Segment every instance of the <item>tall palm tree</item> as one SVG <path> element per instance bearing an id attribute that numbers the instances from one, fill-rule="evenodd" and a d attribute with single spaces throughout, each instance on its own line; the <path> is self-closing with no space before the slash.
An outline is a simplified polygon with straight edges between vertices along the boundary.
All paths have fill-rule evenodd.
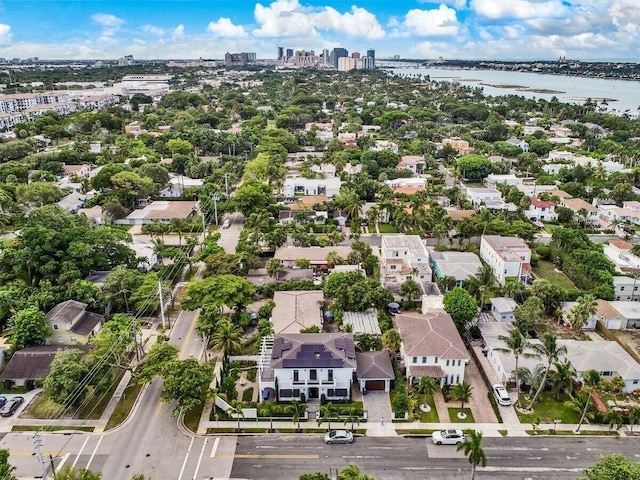
<path id="1" fill-rule="evenodd" d="M 607 422 L 609 426 L 609 432 L 615 427 L 616 431 L 620 429 L 623 423 L 623 418 L 620 412 L 616 410 L 610 409 L 605 414 L 603 418 L 605 422 Z"/>
<path id="2" fill-rule="evenodd" d="M 398 330 L 394 329 L 388 329 L 382 336 L 382 343 L 385 350 L 389 351 L 390 354 L 397 352 L 400 347 L 402 340 Z"/>
<path id="3" fill-rule="evenodd" d="M 225 357 L 239 350 L 240 350 L 242 344 L 241 340 L 242 336 L 242 330 L 236 327 L 231 321 L 231 320 L 225 317 L 219 321 L 216 330 L 211 337 L 214 348 L 222 353 L 223 357 Z"/>
<path id="4" fill-rule="evenodd" d="M 640 422 L 640 407 L 633 407 L 629 412 L 628 418 L 629 420 L 630 428 L 630 432 L 633 432 L 633 425 L 639 422 Z"/>
<path id="5" fill-rule="evenodd" d="M 479 431 L 471 430 L 465 442 L 458 445 L 457 449 L 458 451 L 462 450 L 467 457 L 472 466 L 471 475 L 471 480 L 475 480 L 475 472 L 478 465 L 485 467 L 487 464 L 487 459 L 484 451 L 481 446 L 483 434 Z"/>
<path id="6" fill-rule="evenodd" d="M 556 400 L 560 401 L 560 392 L 564 391 L 571 396 L 573 392 L 574 381 L 576 377 L 576 373 L 570 361 L 563 362 L 565 363 L 554 362 L 554 370 L 550 376 L 556 391 Z"/>
<path id="7" fill-rule="evenodd" d="M 170 220 L 169 227 L 170 231 L 178 234 L 179 238 L 179 245 L 182 246 L 182 238 L 183 232 L 187 231 L 190 225 L 190 224 L 186 219 L 180 218 L 174 218 Z"/>
<path id="8" fill-rule="evenodd" d="M 424 394 L 424 402 L 422 406 L 424 411 L 430 411 L 430 407 L 428 403 L 428 396 L 433 394 L 437 391 L 439 387 L 437 381 L 432 377 L 428 376 L 424 376 L 420 378 L 418 385 L 418 389 L 420 393 Z"/>
<path id="9" fill-rule="evenodd" d="M 453 386 L 451 390 L 451 397 L 453 401 L 457 400 L 461 401 L 461 410 L 465 409 L 464 408 L 464 404 L 470 400 L 472 396 L 472 392 L 473 388 L 471 384 L 466 380 Z"/>
<path id="10" fill-rule="evenodd" d="M 338 412 L 336 406 L 330 402 L 323 406 L 320 410 L 321 415 L 318 421 L 318 426 L 320 426 L 323 422 L 327 421 L 328 425 L 328 430 L 331 431 L 331 419 L 336 417 Z"/>
<path id="11" fill-rule="evenodd" d="M 279 412 L 280 410 L 280 406 L 275 403 L 271 402 L 267 402 L 263 404 L 262 409 L 265 415 L 270 417 L 270 426 L 269 433 L 273 433 L 274 432 L 273 425 L 273 418 L 274 414 Z"/>
<path id="12" fill-rule="evenodd" d="M 358 413 L 357 409 L 352 407 L 348 410 L 346 418 L 345 416 L 344 424 L 346 427 L 347 423 L 351 423 L 351 431 L 353 432 L 355 431 L 354 426 L 354 424 L 360 424 L 360 416 Z"/>
<path id="13" fill-rule="evenodd" d="M 566 345 L 558 345 L 557 338 L 553 333 L 545 332 L 540 337 L 540 342 L 531 347 L 535 355 L 536 355 L 540 358 L 546 358 L 547 363 L 543 378 L 527 408 L 531 409 L 536 401 L 544 386 L 550 370 L 553 363 L 558 361 L 558 360 L 561 355 L 566 355 L 567 351 Z"/>
<path id="14" fill-rule="evenodd" d="M 300 417 L 303 416 L 307 408 L 306 405 L 297 400 L 292 400 L 290 405 L 285 406 L 285 411 L 292 414 L 292 421 L 297 424 L 296 432 L 300 432 Z"/>
<path id="15" fill-rule="evenodd" d="M 523 367 L 519 367 L 519 378 L 522 383 L 530 386 L 532 391 L 538 389 L 540 385 L 543 385 L 543 380 L 545 372 L 545 367 L 541 364 L 537 364 L 534 368 Z"/>
<path id="16" fill-rule="evenodd" d="M 504 353 L 512 354 L 515 359 L 515 368 L 516 400 L 515 405 L 519 407 L 519 377 L 518 373 L 519 359 L 521 356 L 525 358 L 531 358 L 536 356 L 525 351 L 532 346 L 527 340 L 520 330 L 515 328 L 509 331 L 509 335 L 500 335 L 498 338 L 505 344 L 505 348 L 496 348 L 495 350 Z"/>
<path id="17" fill-rule="evenodd" d="M 237 419 L 237 431 L 240 432 L 241 430 L 240 423 L 240 419 L 244 417 L 244 413 L 242 407 L 242 402 L 235 400 L 231 400 L 228 402 L 231 407 L 227 410 L 227 414 L 231 415 L 235 414 Z"/>
<path id="18" fill-rule="evenodd" d="M 584 422 L 593 394 L 600 383 L 601 379 L 600 374 L 595 370 L 591 369 L 584 372 L 582 376 L 583 384 L 582 390 L 586 391 L 588 393 L 585 404 L 584 409 L 580 418 L 576 433 L 580 431 L 582 423 Z"/>
<path id="19" fill-rule="evenodd" d="M 483 264 L 477 271 L 474 276 L 470 278 L 466 281 L 465 286 L 467 289 L 471 289 L 475 291 L 479 294 L 479 299 L 477 296 L 475 300 L 479 300 L 481 309 L 483 307 L 486 293 L 495 283 L 496 281 L 491 268 L 488 264 Z"/>

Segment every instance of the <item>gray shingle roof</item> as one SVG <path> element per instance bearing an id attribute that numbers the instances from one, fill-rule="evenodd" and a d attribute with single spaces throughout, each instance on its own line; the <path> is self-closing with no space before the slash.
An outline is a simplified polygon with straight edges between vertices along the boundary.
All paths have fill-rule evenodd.
<path id="1" fill-rule="evenodd" d="M 356 352 L 357 366 L 357 375 L 358 379 L 377 380 L 393 380 L 395 377 L 389 354 L 387 351 L 372 351 L 368 352 Z"/>
<path id="2" fill-rule="evenodd" d="M 20 380 L 24 379 L 31 380 L 40 380 L 45 378 L 48 374 L 50 370 L 51 364 L 57 352 L 70 347 L 52 346 L 35 346 L 22 349 L 14 353 L 4 370 L 0 376 L 0 380 Z"/>

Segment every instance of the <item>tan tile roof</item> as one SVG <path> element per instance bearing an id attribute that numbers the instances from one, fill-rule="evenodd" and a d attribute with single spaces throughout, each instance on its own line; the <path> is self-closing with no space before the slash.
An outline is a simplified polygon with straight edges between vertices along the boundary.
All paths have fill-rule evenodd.
<path id="1" fill-rule="evenodd" d="M 274 329 L 274 333 L 300 333 L 300 330 L 315 326 L 322 327 L 322 314 L 319 303 L 324 301 L 324 295 L 322 291 L 280 291 L 275 293 L 274 300 L 276 305 L 273 310 L 271 320 Z"/>
<path id="2" fill-rule="evenodd" d="M 404 346 L 406 356 L 437 356 L 444 359 L 468 359 L 469 356 L 451 317 L 443 311 L 425 314 L 411 313 L 399 314 L 394 317 L 394 322 L 401 336 Z"/>
<path id="3" fill-rule="evenodd" d="M 595 302 L 597 302 L 597 310 L 600 315 L 605 319 L 609 318 L 613 318 L 622 317 L 619 311 L 612 306 L 608 301 L 599 299 Z"/>
<path id="4" fill-rule="evenodd" d="M 634 246 L 630 243 L 622 240 L 611 240 L 610 239 L 609 244 L 622 250 L 631 250 Z"/>

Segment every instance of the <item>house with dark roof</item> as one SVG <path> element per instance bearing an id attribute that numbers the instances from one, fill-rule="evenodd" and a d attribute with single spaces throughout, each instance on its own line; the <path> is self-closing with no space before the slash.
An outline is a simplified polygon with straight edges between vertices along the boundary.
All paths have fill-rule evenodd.
<path id="1" fill-rule="evenodd" d="M 49 325 L 52 333 L 51 337 L 47 340 L 48 344 L 55 345 L 83 345 L 88 343 L 90 338 L 99 332 L 104 320 L 104 316 L 86 310 L 88 305 L 82 302 L 70 300 L 55 305 L 45 316 L 45 320 Z"/>
<path id="2" fill-rule="evenodd" d="M 0 376 L 0 381 L 8 380 L 14 382 L 16 386 L 22 386 L 28 381 L 33 381 L 35 382 L 44 380 L 50 371 L 51 365 L 56 354 L 59 350 L 69 348 L 64 346 L 43 345 L 23 348 L 14 353 Z"/>
<path id="3" fill-rule="evenodd" d="M 394 316 L 394 323 L 402 339 L 400 353 L 403 357 L 406 370 L 405 375 L 410 382 L 417 383 L 421 377 L 426 376 L 432 377 L 439 381 L 441 386 L 449 384 L 457 384 L 464 380 L 465 367 L 470 357 L 450 315 L 442 311 L 433 311 L 425 314 L 411 313 L 398 314 Z"/>
<path id="4" fill-rule="evenodd" d="M 344 333 L 327 333 L 297 334 L 278 334 L 271 340 L 266 339 L 262 346 L 259 364 L 259 384 L 262 401 L 271 398 L 277 400 L 304 400 L 318 399 L 323 396 L 328 400 L 349 399 L 352 380 L 356 369 L 356 352 L 352 334 Z"/>
<path id="5" fill-rule="evenodd" d="M 382 390 L 389 392 L 395 377 L 389 353 L 386 350 L 382 351 L 357 352 L 356 357 L 357 365 L 356 374 L 361 391 L 370 390 Z"/>

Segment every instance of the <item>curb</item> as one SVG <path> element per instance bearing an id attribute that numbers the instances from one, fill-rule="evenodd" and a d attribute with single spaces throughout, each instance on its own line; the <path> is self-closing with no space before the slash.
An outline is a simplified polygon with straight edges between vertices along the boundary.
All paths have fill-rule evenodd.
<path id="1" fill-rule="evenodd" d="M 146 392 L 148 388 L 149 384 L 147 383 L 140 391 L 129 413 L 122 423 L 108 430 L 102 432 L 101 435 L 109 435 L 117 432 L 128 425 L 140 406 L 141 400 Z"/>

